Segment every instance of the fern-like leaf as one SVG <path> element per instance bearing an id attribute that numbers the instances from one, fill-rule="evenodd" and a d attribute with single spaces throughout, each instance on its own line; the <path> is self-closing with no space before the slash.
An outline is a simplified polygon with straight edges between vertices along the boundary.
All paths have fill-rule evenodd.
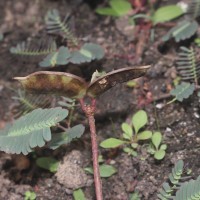
<path id="1" fill-rule="evenodd" d="M 164 36 L 162 38 L 163 41 L 167 41 L 172 38 L 174 38 L 176 42 L 181 42 L 179 41 L 187 39 L 193 36 L 196 32 L 198 28 L 198 23 L 195 21 L 186 21 L 187 20 L 180 22 L 180 23 L 168 31 L 168 33 Z"/>
<path id="2" fill-rule="evenodd" d="M 74 37 L 70 29 L 69 28 L 68 23 L 69 15 L 67 15 L 63 21 L 62 21 L 60 16 L 58 10 L 54 9 L 49 11 L 48 12 L 45 18 L 46 24 L 47 32 L 51 34 L 60 34 L 69 41 L 73 43 L 74 46 L 78 46 L 78 43 L 77 38 Z"/>
<path id="3" fill-rule="evenodd" d="M 174 196 L 173 200 L 200 200 L 200 176 L 197 176 L 199 177 L 195 180 L 191 180 L 187 182 L 185 182 L 181 185 L 180 189 L 176 192 L 175 198 Z"/>
<path id="4" fill-rule="evenodd" d="M 60 133 L 53 135 L 52 140 L 48 143 L 48 147 L 52 149 L 55 149 L 62 145 L 70 143 L 73 139 L 78 138 L 80 138 L 84 132 L 85 128 L 83 125 L 79 124 L 80 125 L 77 125 L 67 130 L 66 132 Z"/>
<path id="5" fill-rule="evenodd" d="M 17 46 L 16 47 L 12 47 L 10 48 L 10 52 L 13 54 L 24 56 L 44 56 L 49 54 L 53 52 L 56 52 L 57 48 L 55 41 L 50 41 L 46 42 L 44 42 L 48 44 L 43 44 L 41 41 L 39 45 L 35 45 L 33 48 L 33 45 L 29 42 L 24 42 L 17 44 Z"/>
<path id="6" fill-rule="evenodd" d="M 194 19 L 200 16 L 200 0 L 192 0 L 189 5 L 188 8 L 187 13 L 192 17 L 190 18 Z"/>
<path id="7" fill-rule="evenodd" d="M 19 89 L 17 93 L 18 93 L 18 96 L 15 96 L 11 98 L 14 99 L 18 101 L 19 105 L 17 105 L 17 107 L 18 113 L 14 116 L 17 117 L 26 114 L 38 108 L 46 108 L 50 107 L 51 103 L 51 98 L 50 98 L 45 95 L 39 94 L 41 95 L 35 95 L 27 93 L 23 90 Z"/>
<path id="8" fill-rule="evenodd" d="M 26 155 L 27 154 L 32 151 L 31 148 L 33 148 L 37 146 L 41 147 L 45 145 L 45 141 L 50 141 L 51 139 L 51 132 L 50 127 L 54 126 L 60 121 L 67 117 L 68 113 L 68 111 L 59 107 L 55 108 L 47 109 L 42 109 L 40 108 L 33 111 L 15 121 L 13 125 L 8 125 L 5 130 L 1 131 L 0 132 L 0 150 L 4 151 L 8 153 L 18 153 L 16 154 L 22 153 Z"/>
<path id="9" fill-rule="evenodd" d="M 175 98 L 171 101 L 170 102 L 170 103 L 175 101 L 177 100 L 181 102 L 185 99 L 186 99 L 191 95 L 192 95 L 195 90 L 195 86 L 196 85 L 185 82 L 182 82 L 179 86 L 178 84 L 175 89 L 171 90 L 170 94 L 173 96 L 175 96 Z"/>
<path id="10" fill-rule="evenodd" d="M 181 177 L 183 173 L 183 161 L 181 160 L 179 160 L 175 165 L 173 169 L 172 168 L 172 172 L 169 176 L 169 179 L 171 183 L 171 185 L 168 184 L 170 183 L 164 182 L 162 186 L 162 187 L 159 191 L 158 195 L 156 196 L 161 200 L 167 200 L 172 199 L 173 193 L 177 187 L 177 186 L 179 183 L 181 179 Z"/>
<path id="11" fill-rule="evenodd" d="M 198 81 L 198 78 L 200 74 L 200 65 L 197 64 L 196 60 L 196 56 L 193 48 L 190 49 L 185 47 L 182 47 L 180 48 L 181 50 L 179 54 L 179 57 L 176 63 L 177 63 L 177 68 L 179 73 L 180 73 L 182 80 L 189 80 L 195 83 L 199 82 Z"/>

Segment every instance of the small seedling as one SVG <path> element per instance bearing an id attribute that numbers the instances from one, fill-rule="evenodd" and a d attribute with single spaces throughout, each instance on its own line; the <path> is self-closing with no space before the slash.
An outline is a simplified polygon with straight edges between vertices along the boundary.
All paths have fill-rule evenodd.
<path id="1" fill-rule="evenodd" d="M 74 200 L 86 200 L 86 198 L 82 190 L 83 189 L 80 189 L 73 191 L 73 194 Z"/>
<path id="2" fill-rule="evenodd" d="M 82 44 L 75 36 L 69 26 L 69 21 L 70 17 L 68 14 L 63 21 L 57 9 L 53 9 L 48 12 L 45 18 L 46 29 L 47 31 L 47 35 L 54 35 L 55 40 L 53 39 L 45 41 L 41 40 L 39 45 L 34 45 L 34 41 L 30 42 L 23 42 L 16 45 L 18 46 L 10 48 L 10 52 L 15 55 L 22 56 L 31 57 L 35 56 L 36 57 L 41 57 L 44 59 L 38 64 L 42 67 L 54 67 L 60 65 L 66 65 L 69 63 L 77 64 L 90 62 L 94 60 L 99 60 L 103 58 L 104 54 L 103 48 L 100 45 L 92 43 L 86 43 Z M 56 42 L 56 38 L 62 37 L 63 42 L 60 47 Z"/>
<path id="3" fill-rule="evenodd" d="M 117 84 L 125 82 L 139 77 L 144 75 L 150 66 L 144 66 L 142 67 L 132 67 L 116 70 L 106 74 L 94 80 L 90 83 L 86 83 L 85 80 L 72 74 L 60 72 L 52 72 L 42 71 L 31 74 L 26 77 L 16 77 L 15 79 L 21 82 L 21 83 L 26 90 L 30 92 L 37 93 L 56 94 L 61 96 L 65 96 L 69 98 L 78 99 L 81 105 L 81 107 L 88 119 L 90 128 L 92 148 L 93 166 L 96 195 L 97 200 L 103 200 L 102 191 L 102 187 L 100 177 L 100 173 L 98 161 L 98 148 L 94 115 L 96 108 L 96 97 L 100 95 Z M 5 130 L 1 131 L 2 135 L 0 137 L 0 149 L 10 153 L 21 153 L 26 154 L 32 151 L 32 148 L 37 146 L 41 147 L 45 145 L 45 142 L 51 140 L 51 134 L 50 127 L 55 125 L 62 120 L 67 117 L 68 113 L 67 109 L 57 108 L 52 109 L 38 109 L 20 118 L 11 126 L 7 126 Z M 60 145 L 68 143 L 74 138 L 81 136 L 80 132 L 72 131 L 71 134 L 66 134 L 70 129 L 63 133 L 57 134 L 57 137 L 53 138 L 49 145 L 51 147 L 56 148 Z M 91 102 L 89 105 L 85 103 L 85 98 L 90 98 Z M 139 129 L 143 126 L 138 120 L 137 125 L 137 129 Z M 139 138 L 143 135 L 138 134 Z M 82 127 L 81 131 L 85 131 Z"/>
<path id="4" fill-rule="evenodd" d="M 36 195 L 35 192 L 27 191 L 26 190 L 24 200 L 35 200 L 36 199 Z"/>
<path id="5" fill-rule="evenodd" d="M 126 146 L 122 149 L 127 153 L 131 155 L 136 156 L 137 156 L 136 148 L 137 149 L 139 142 L 139 141 L 146 140 L 150 139 L 152 136 L 152 132 L 148 130 L 141 131 L 147 123 L 148 121 L 146 112 L 144 110 L 140 110 L 135 114 L 133 115 L 131 125 L 127 123 L 123 123 L 121 127 L 122 127 L 123 133 L 123 139 L 110 138 L 105 140 L 102 142 L 101 142 L 100 146 L 104 148 L 114 148 L 118 147 L 122 145 L 124 145 Z"/>
<path id="6" fill-rule="evenodd" d="M 151 139 L 152 144 L 148 146 L 150 147 L 148 149 L 149 153 L 153 154 L 155 159 L 160 160 L 162 160 L 164 157 L 166 153 L 167 145 L 165 144 L 161 144 L 162 140 L 162 134 L 159 132 L 154 132 Z"/>

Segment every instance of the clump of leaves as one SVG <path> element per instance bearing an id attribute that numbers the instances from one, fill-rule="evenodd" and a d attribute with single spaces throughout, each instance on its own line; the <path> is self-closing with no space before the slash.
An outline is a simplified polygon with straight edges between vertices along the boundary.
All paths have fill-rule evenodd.
<path id="1" fill-rule="evenodd" d="M 113 87 L 117 84 L 125 82 L 144 75 L 150 66 L 144 66 L 142 67 L 130 67 L 117 70 L 114 71 L 101 76 L 95 75 L 91 83 L 87 83 L 83 78 L 68 73 L 43 71 L 31 74 L 26 77 L 16 77 L 15 79 L 20 81 L 24 88 L 28 91 L 37 94 L 45 93 L 46 94 L 56 94 L 59 96 L 65 96 L 68 98 L 78 99 L 81 105 L 81 107 L 88 119 L 90 128 L 91 137 L 94 177 L 97 200 L 103 200 L 98 161 L 98 149 L 94 115 L 96 107 L 96 97 Z M 41 147 L 45 145 L 45 143 L 51 140 L 52 141 L 47 145 L 53 148 L 57 148 L 59 145 L 69 143 L 73 137 L 79 137 L 84 130 L 84 127 L 80 125 L 67 130 L 61 126 L 65 133 L 55 134 L 58 136 L 51 139 L 51 132 L 50 127 L 57 125 L 68 115 L 68 110 L 57 107 L 59 108 L 47 109 L 37 109 L 31 112 L 15 121 L 13 125 L 8 125 L 4 130 L 0 132 L 0 150 L 2 150 L 11 153 L 21 153 L 26 154 L 30 152 L 33 148 L 37 146 Z M 89 105 L 84 102 L 85 97 L 90 98 L 91 102 Z M 108 168 L 106 168 L 107 172 Z"/>
<path id="2" fill-rule="evenodd" d="M 200 0 L 194 0 L 196 1 L 191 1 L 188 6 L 186 13 L 188 19 L 182 21 L 178 23 L 175 27 L 171 28 L 168 32 L 162 39 L 165 42 L 172 38 L 174 38 L 176 42 L 187 39 L 193 36 L 196 32 L 198 28 L 198 24 L 196 20 L 200 15 Z"/>
<path id="3" fill-rule="evenodd" d="M 100 45 L 92 43 L 86 43 L 82 45 L 74 35 L 71 30 L 69 26 L 69 16 L 67 15 L 64 20 L 61 20 L 58 10 L 54 9 L 47 13 L 45 20 L 46 24 L 47 34 L 52 34 L 61 36 L 68 45 L 64 44 L 58 47 L 55 40 L 51 40 L 44 43 L 42 40 L 39 45 L 32 47 L 33 46 L 31 42 L 28 43 L 26 42 L 19 43 L 16 47 L 13 47 L 9 50 L 12 54 L 24 56 L 44 56 L 43 60 L 38 64 L 42 67 L 54 67 L 60 65 L 65 65 L 69 63 L 78 64 L 92 61 L 96 59 L 98 60 L 104 57 L 104 51 Z"/>
<path id="4" fill-rule="evenodd" d="M 183 82 L 179 83 L 181 84 L 176 85 L 175 89 L 171 90 L 170 94 L 173 96 L 175 96 L 169 103 L 173 102 L 177 100 L 181 102 L 185 99 L 189 98 L 196 90 L 198 91 L 199 89 L 198 79 L 200 74 L 200 70 L 199 61 L 197 60 L 195 50 L 192 48 L 180 47 L 179 57 L 176 63 L 177 63 L 177 69 Z M 199 92 L 198 92 L 198 96 L 200 96 Z"/>
<path id="5" fill-rule="evenodd" d="M 155 159 L 157 160 L 161 160 L 165 157 L 167 146 L 166 144 L 162 144 L 162 134 L 159 132 L 154 132 L 151 138 L 151 143 L 148 148 L 149 153 L 153 154 Z"/>
<path id="6" fill-rule="evenodd" d="M 184 12 L 183 11 L 179 6 L 175 5 L 166 5 L 168 6 L 163 6 L 154 11 L 153 9 L 152 12 L 147 14 L 140 14 L 142 13 L 137 14 L 132 17 L 133 20 L 140 18 L 143 18 L 149 20 L 152 24 L 154 27 L 157 24 L 173 20 L 182 15 L 183 15 Z M 151 15 L 148 15 L 149 14 Z"/>
<path id="7" fill-rule="evenodd" d="M 56 126 L 58 122 L 59 122 L 66 118 L 68 114 L 68 111 L 59 107 L 55 108 L 45 109 L 38 108 L 16 120 L 13 124 L 7 124 L 7 125 L 5 129 L 0 131 L 0 150 L 4 151 L 8 153 L 15 153 L 19 154 L 22 153 L 26 155 L 27 154 L 32 151 L 32 148 L 44 146 L 46 142 L 51 141 L 49 140 L 55 141 L 55 140 L 51 135 L 51 131 L 50 127 Z M 83 133 L 84 129 L 83 125 L 81 130 L 82 132 L 80 133 Z M 68 141 L 69 140 L 65 141 L 67 143 Z M 63 145 L 63 140 L 62 143 Z"/>
<path id="8" fill-rule="evenodd" d="M 172 173 L 169 174 L 169 181 L 163 183 L 161 188 L 158 193 L 157 196 L 160 200 L 171 200 L 169 199 L 178 200 L 200 200 L 200 176 L 198 176 L 196 180 L 191 179 L 188 181 L 186 181 L 190 178 L 187 176 L 183 177 L 184 171 L 184 164 L 182 160 L 180 160 L 174 165 L 176 166 L 172 169 Z"/>
<path id="9" fill-rule="evenodd" d="M 151 130 L 143 130 L 145 126 L 148 122 L 148 118 L 147 113 L 143 110 L 139 110 L 138 112 L 133 115 L 132 119 L 131 124 L 126 123 L 122 123 L 122 128 L 123 132 L 122 139 L 110 138 L 105 140 L 100 143 L 100 146 L 104 148 L 115 148 L 121 146 L 123 146 L 123 150 L 130 155 L 135 156 L 137 156 L 137 149 L 140 142 L 141 141 L 147 140 L 151 139 L 152 143 L 153 144 L 149 145 L 149 149 L 148 149 L 151 154 L 153 154 L 155 159 L 159 160 L 163 159 L 165 155 L 166 145 L 161 145 L 162 136 L 160 132 L 155 132 L 153 135 Z"/>
<path id="10" fill-rule="evenodd" d="M 104 163 L 105 161 L 102 156 L 99 156 L 98 161 L 100 165 L 99 164 L 100 170 L 100 175 L 102 178 L 106 178 L 110 177 L 114 174 L 118 172 L 117 171 L 116 168 L 111 165 L 105 164 Z M 93 172 L 93 168 L 91 167 L 87 167 L 83 169 L 85 170 L 85 171 L 91 174 L 95 173 Z"/>

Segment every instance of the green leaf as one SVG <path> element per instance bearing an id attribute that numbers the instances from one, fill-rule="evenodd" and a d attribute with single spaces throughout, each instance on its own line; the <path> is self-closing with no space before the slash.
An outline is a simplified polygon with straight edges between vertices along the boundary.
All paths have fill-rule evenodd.
<path id="1" fill-rule="evenodd" d="M 137 139 L 140 140 L 146 140 L 151 138 L 152 136 L 152 132 L 150 131 L 144 131 L 139 133 L 138 132 Z"/>
<path id="2" fill-rule="evenodd" d="M 57 65 L 66 65 L 69 61 L 70 56 L 71 58 L 71 54 L 68 48 L 63 46 L 61 46 L 57 52 L 51 53 L 44 58 L 45 59 L 38 64 L 42 67 L 51 67 L 49 66 L 53 67 Z"/>
<path id="3" fill-rule="evenodd" d="M 90 53 L 92 56 L 92 60 L 96 59 L 99 60 L 103 58 L 105 53 L 104 54 L 104 50 L 100 45 L 93 43 L 85 43 L 82 47 L 81 49 L 86 51 L 90 52 Z"/>
<path id="4" fill-rule="evenodd" d="M 51 157 L 41 157 L 37 159 L 36 162 L 37 166 L 42 167 L 40 168 L 46 169 L 53 173 L 55 173 L 57 171 L 59 163 L 60 162 L 55 159 Z"/>
<path id="5" fill-rule="evenodd" d="M 36 196 L 35 192 L 27 191 L 25 192 L 25 196 L 24 200 L 35 200 L 37 196 Z"/>
<path id="6" fill-rule="evenodd" d="M 86 198 L 82 190 L 83 189 L 80 189 L 73 191 L 73 194 L 74 200 L 86 200 Z"/>
<path id="7" fill-rule="evenodd" d="M 166 35 L 162 37 L 162 40 L 166 42 L 167 41 L 172 38 L 175 38 L 176 43 L 177 42 L 181 42 L 179 41 L 184 40 L 189 38 L 193 36 L 197 30 L 198 28 L 198 23 L 195 21 L 189 22 L 191 21 L 184 20 L 186 21 L 182 21 L 177 25 L 171 29 L 170 29 Z"/>
<path id="8" fill-rule="evenodd" d="M 131 10 L 132 10 L 131 2 L 130 4 L 128 1 L 124 0 L 110 0 L 109 3 L 112 9 L 116 11 L 115 12 L 119 15 L 117 16 L 122 16 L 126 14 Z"/>
<path id="9" fill-rule="evenodd" d="M 155 152 L 154 157 L 154 158 L 158 160 L 162 160 L 164 157 L 166 153 L 164 150 L 159 150 Z"/>
<path id="10" fill-rule="evenodd" d="M 134 115 L 132 119 L 132 121 L 135 131 L 136 135 L 140 129 L 145 125 L 146 125 L 147 121 L 147 115 L 145 111 L 144 110 L 140 110 L 135 114 Z"/>
<path id="11" fill-rule="evenodd" d="M 171 90 L 170 94 L 173 96 L 175 96 L 174 100 L 172 100 L 172 102 L 176 100 L 180 101 L 181 102 L 184 100 L 182 99 L 186 99 L 191 95 L 192 95 L 195 90 L 195 85 L 193 83 L 191 84 L 187 82 L 182 82 L 181 84 L 176 86 L 175 89 Z"/>
<path id="12" fill-rule="evenodd" d="M 106 148 L 115 148 L 120 146 L 121 145 L 127 143 L 125 141 L 114 138 L 111 138 L 107 139 L 101 142 L 100 145 L 101 147 Z"/>
<path id="13" fill-rule="evenodd" d="M 104 50 L 103 49 L 100 45 L 92 43 L 85 43 L 81 48 L 79 51 L 75 51 L 71 53 L 71 55 L 70 62 L 76 64 L 84 63 L 87 62 L 91 62 L 91 61 L 96 59 L 98 60 L 102 58 L 103 58 L 104 54 Z"/>
<path id="14" fill-rule="evenodd" d="M 100 8 L 96 9 L 96 13 L 101 14 L 99 15 L 104 15 L 117 17 L 125 15 L 129 12 L 132 8 L 131 4 L 128 1 L 124 0 L 110 0 L 109 3 L 111 7 Z"/>
<path id="15" fill-rule="evenodd" d="M 48 143 L 48 147 L 54 150 L 60 146 L 66 144 L 70 143 L 73 139 L 78 138 L 80 138 L 83 134 L 85 130 L 85 127 L 82 125 L 80 124 L 75 126 L 71 128 L 69 128 L 66 132 L 58 133 L 57 133 L 52 136 L 52 140 Z"/>
<path id="16" fill-rule="evenodd" d="M 32 151 L 31 148 L 33 148 L 37 146 L 41 147 L 44 146 L 46 141 L 50 141 L 51 139 L 51 132 L 50 127 L 54 126 L 59 122 L 66 118 L 68 114 L 68 111 L 59 107 L 55 108 L 47 109 L 40 109 L 42 108 L 37 109 L 18 119 L 11 125 L 9 125 L 2 131 L 0 131 L 0 150 L 4 151 L 8 153 L 14 153 L 18 154 L 22 153 L 26 155 L 27 154 Z"/>
<path id="17" fill-rule="evenodd" d="M 162 136 L 160 132 L 155 132 L 154 134 L 153 132 L 152 141 L 152 142 L 156 149 L 158 149 L 158 148 L 160 145 L 162 140 Z"/>
<path id="18" fill-rule="evenodd" d="M 134 149 L 138 147 L 138 143 L 132 143 L 131 145 L 133 149 L 134 147 Z"/>
<path id="19" fill-rule="evenodd" d="M 101 15 L 104 15 L 118 17 L 119 15 L 118 14 L 114 9 L 106 7 L 107 8 L 98 8 L 94 11 L 97 11 L 95 12 Z"/>
<path id="20" fill-rule="evenodd" d="M 154 24 L 160 23 L 172 20 L 182 15 L 183 14 L 183 10 L 179 7 L 181 6 L 173 5 L 167 5 L 169 6 L 164 6 L 155 11 L 155 12 L 152 17 L 152 20 Z"/>
<path id="21" fill-rule="evenodd" d="M 124 147 L 123 150 L 125 153 L 131 154 L 133 150 L 133 149 L 128 147 Z"/>
<path id="22" fill-rule="evenodd" d="M 131 139 L 133 135 L 133 131 L 131 126 L 130 125 L 126 123 L 122 123 L 121 127 L 124 132 L 128 137 L 130 139 Z"/>
<path id="23" fill-rule="evenodd" d="M 100 172 L 100 176 L 103 178 L 111 177 L 111 176 L 117 172 L 117 171 L 114 167 L 110 165 L 102 164 L 102 166 L 101 164 L 99 168 Z M 93 174 L 93 169 L 90 167 L 86 167 L 88 168 L 84 168 L 85 171 L 91 174 Z"/>
<path id="24" fill-rule="evenodd" d="M 160 147 L 160 150 L 166 150 L 167 149 L 167 145 L 166 144 L 162 144 Z"/>
<path id="25" fill-rule="evenodd" d="M 100 165 L 100 176 L 104 178 L 110 177 L 118 171 L 112 166 L 110 165 L 102 164 L 104 165 Z"/>

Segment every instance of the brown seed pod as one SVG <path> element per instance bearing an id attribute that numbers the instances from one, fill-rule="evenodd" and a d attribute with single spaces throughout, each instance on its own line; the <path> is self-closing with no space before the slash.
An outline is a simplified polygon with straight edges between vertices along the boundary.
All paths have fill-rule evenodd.
<path id="1" fill-rule="evenodd" d="M 125 82 L 143 76 L 149 68 L 151 66 L 143 66 L 141 67 L 130 67 L 124 68 L 110 72 L 105 75 L 98 78 L 91 83 L 87 84 L 84 79 L 81 78 L 72 74 L 61 72 L 56 72 L 42 71 L 33 73 L 25 77 L 15 77 L 14 79 L 20 81 L 24 88 L 29 91 L 33 93 L 39 93 L 56 94 L 61 96 L 65 96 L 71 98 L 78 99 L 82 98 L 87 95 L 93 98 L 97 97 L 117 84 Z"/>

